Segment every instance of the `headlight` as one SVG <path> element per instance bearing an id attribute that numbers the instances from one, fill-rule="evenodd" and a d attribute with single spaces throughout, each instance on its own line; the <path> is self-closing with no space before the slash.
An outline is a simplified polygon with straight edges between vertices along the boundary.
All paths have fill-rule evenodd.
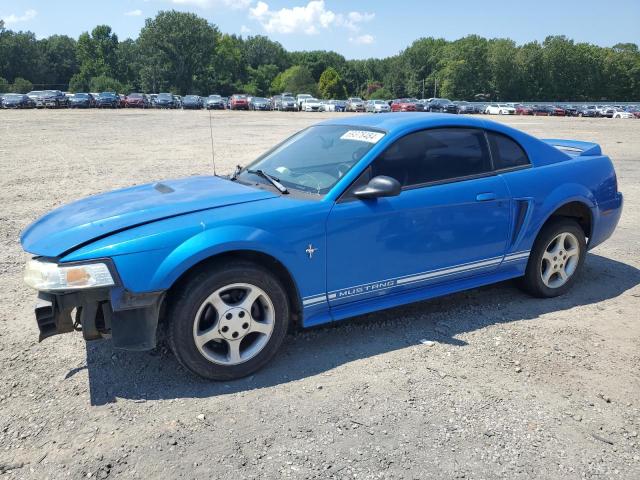
<path id="1" fill-rule="evenodd" d="M 54 263 L 41 261 L 32 259 L 28 261 L 26 267 L 24 275 L 24 280 L 27 285 L 37 290 L 73 290 L 109 286 L 115 285 L 112 276 L 106 264 L 100 263 L 67 266 Z"/>

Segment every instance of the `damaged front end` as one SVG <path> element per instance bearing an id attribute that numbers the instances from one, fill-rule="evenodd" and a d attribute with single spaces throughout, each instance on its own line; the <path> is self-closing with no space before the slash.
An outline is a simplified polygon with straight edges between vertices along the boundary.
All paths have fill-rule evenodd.
<path id="1" fill-rule="evenodd" d="M 133 350 L 146 350 L 156 347 L 156 333 L 164 292 L 153 292 L 137 294 L 128 291 L 122 287 L 112 262 L 108 259 L 88 264 L 58 264 L 49 260 L 35 259 L 28 264 L 25 276 L 27 283 L 38 290 L 38 298 L 35 308 L 35 316 L 40 331 L 39 341 L 55 335 L 81 330 L 85 341 L 112 338 L 114 348 Z M 97 271 L 96 265 L 104 265 L 105 269 Z"/>

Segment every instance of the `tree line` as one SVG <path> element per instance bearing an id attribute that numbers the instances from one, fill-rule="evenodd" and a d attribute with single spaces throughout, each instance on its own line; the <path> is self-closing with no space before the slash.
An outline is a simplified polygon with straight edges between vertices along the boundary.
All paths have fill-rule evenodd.
<path id="1" fill-rule="evenodd" d="M 160 11 L 155 18 L 148 18 L 137 39 L 120 40 L 108 25 L 100 25 L 76 38 L 58 34 L 38 40 L 32 32 L 12 31 L 0 22 L 0 92 L 14 91 L 24 93 L 33 88 L 78 91 L 158 92 L 169 91 L 183 95 L 216 93 L 227 95 L 240 92 L 264 96 L 285 91 L 310 93 L 326 98 L 344 98 L 352 94 L 367 98 L 432 97 L 436 88 L 438 96 L 459 99 L 530 101 L 635 101 L 640 99 L 640 52 L 637 44 L 621 43 L 609 48 L 586 43 L 577 43 L 564 36 L 549 36 L 542 42 L 535 41 L 520 45 L 509 39 L 487 39 L 473 34 L 454 41 L 428 37 L 419 39 L 397 55 L 379 59 L 349 60 L 334 51 L 286 51 L 280 43 L 261 35 L 245 37 L 220 32 L 217 26 L 194 14 L 173 11 Z"/>

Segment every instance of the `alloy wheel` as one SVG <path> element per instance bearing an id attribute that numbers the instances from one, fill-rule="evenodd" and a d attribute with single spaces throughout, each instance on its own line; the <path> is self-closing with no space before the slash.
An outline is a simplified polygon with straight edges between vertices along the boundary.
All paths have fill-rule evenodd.
<path id="1" fill-rule="evenodd" d="M 247 283 L 235 283 L 220 288 L 207 297 L 197 311 L 193 324 L 193 338 L 200 353 L 211 362 L 222 365 L 235 365 L 246 362 L 261 352 L 268 342 L 274 328 L 275 313 L 272 301 L 262 289 Z"/>
<path id="2" fill-rule="evenodd" d="M 540 269 L 541 277 L 544 284 L 550 288 L 558 288 L 565 284 L 575 272 L 579 263 L 580 253 L 580 248 L 578 240 L 572 233 L 564 232 L 555 236 L 547 246 L 543 254 Z"/>

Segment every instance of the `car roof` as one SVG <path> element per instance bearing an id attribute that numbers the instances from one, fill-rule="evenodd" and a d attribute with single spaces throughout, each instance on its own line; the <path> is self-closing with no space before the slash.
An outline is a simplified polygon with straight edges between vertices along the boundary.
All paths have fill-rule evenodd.
<path id="1" fill-rule="evenodd" d="M 502 131 L 501 124 L 485 120 L 467 116 L 461 117 L 449 114 L 427 113 L 415 112 L 417 113 L 388 113 L 384 115 L 366 115 L 354 117 L 340 118 L 328 120 L 320 123 L 326 125 L 345 125 L 355 127 L 371 128 L 384 130 L 390 133 L 402 130 L 416 128 L 428 128 L 447 125 L 452 126 L 466 126 L 478 128 L 483 128 L 487 126 L 487 123 L 492 123 L 491 127 Z"/>

